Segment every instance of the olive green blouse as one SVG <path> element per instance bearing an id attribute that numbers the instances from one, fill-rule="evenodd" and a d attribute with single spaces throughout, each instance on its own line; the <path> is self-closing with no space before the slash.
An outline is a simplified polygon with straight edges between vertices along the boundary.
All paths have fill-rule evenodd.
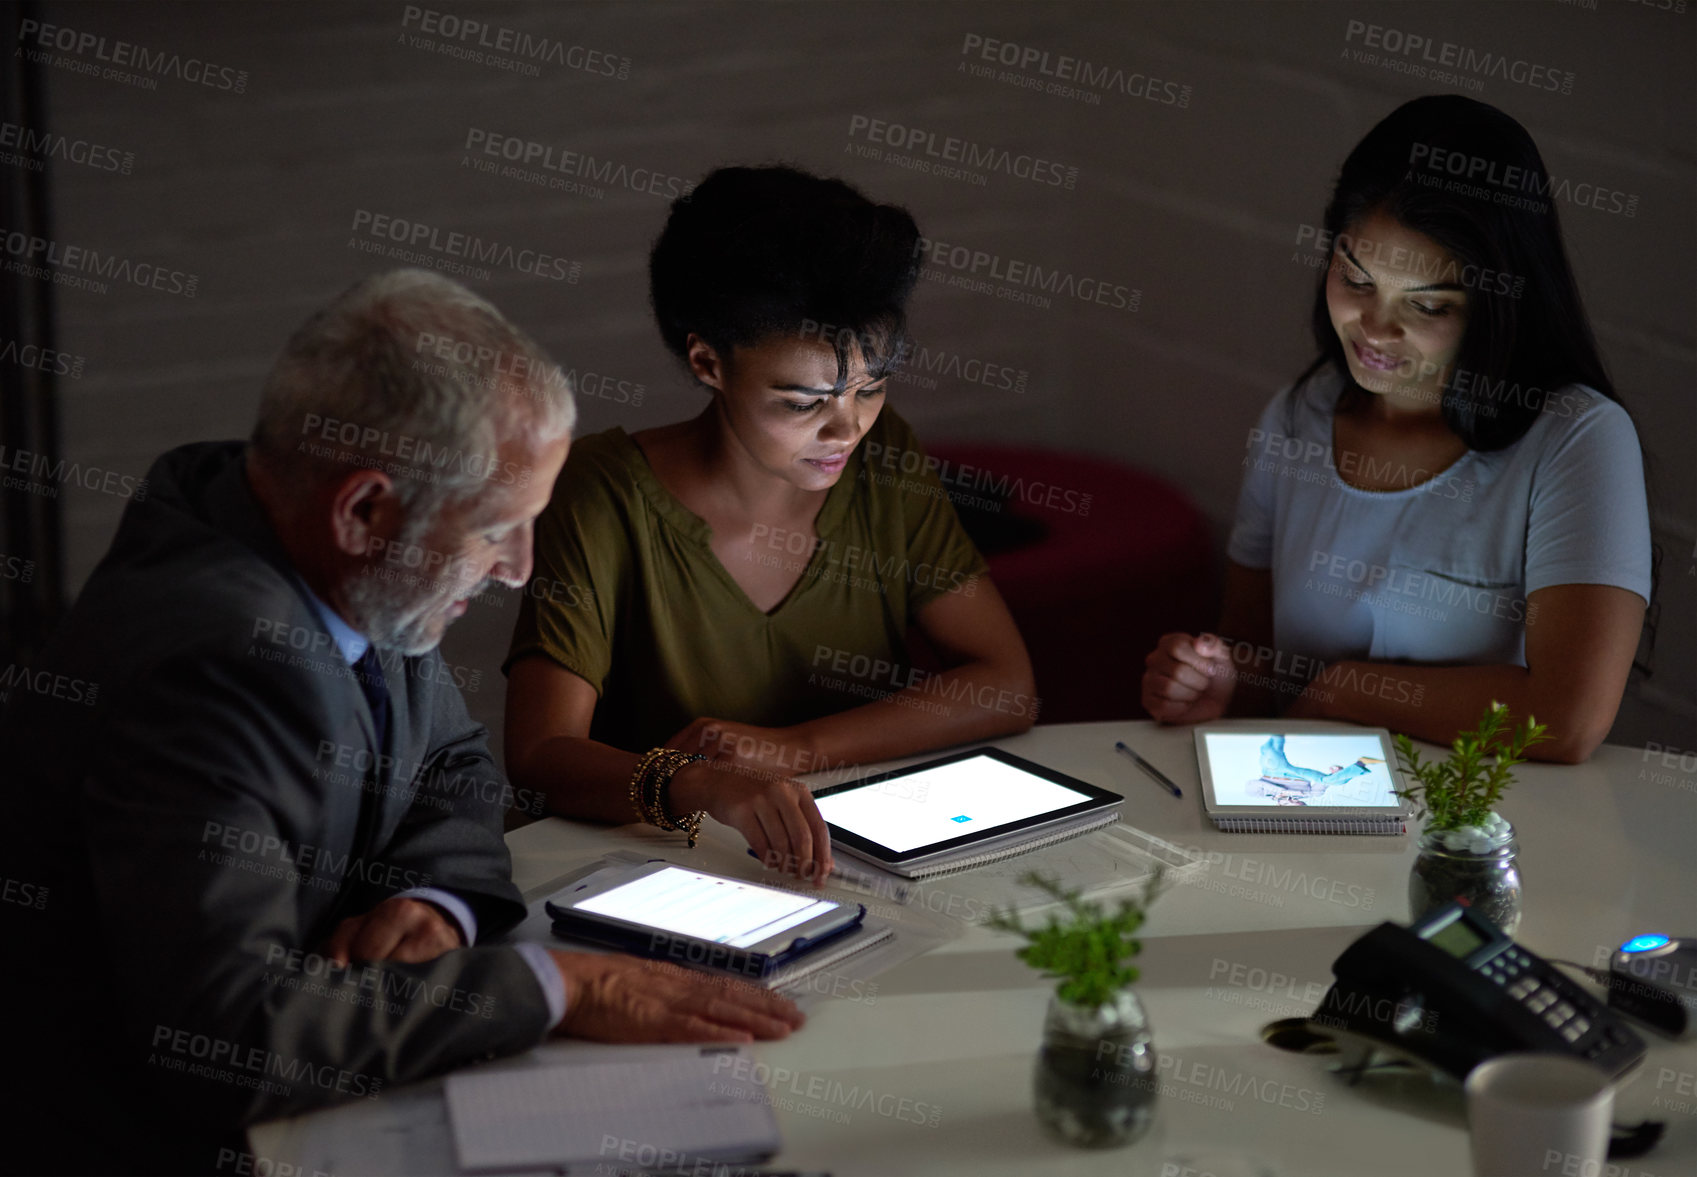
<path id="1" fill-rule="evenodd" d="M 633 751 L 661 744 L 700 716 L 765 726 L 786 726 L 854 707 L 910 684 L 906 632 L 921 606 L 949 591 L 973 595 L 986 568 L 906 422 L 886 408 L 854 451 L 815 519 L 816 541 L 799 533 L 757 532 L 751 558 L 782 563 L 803 574 L 793 590 L 768 614 L 752 602 L 710 549 L 711 527 L 663 487 L 637 445 L 620 427 L 576 440 L 535 532 L 535 562 L 505 666 L 538 651 L 588 681 L 599 693 L 590 738 Z"/>

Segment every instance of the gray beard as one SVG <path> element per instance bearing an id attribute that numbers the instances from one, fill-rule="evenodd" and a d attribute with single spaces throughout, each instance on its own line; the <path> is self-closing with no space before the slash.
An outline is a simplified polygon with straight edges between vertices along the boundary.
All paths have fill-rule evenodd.
<path id="1" fill-rule="evenodd" d="M 464 586 L 448 583 L 443 577 L 429 578 L 404 567 L 389 569 L 376 560 L 365 565 L 365 574 L 354 578 L 344 586 L 345 598 L 354 617 L 354 626 L 376 646 L 410 657 L 426 655 L 439 645 L 449 623 L 443 618 L 441 608 L 454 600 L 477 595 L 494 582 L 486 578 L 469 591 L 462 591 Z M 404 526 L 396 541 L 408 548 L 417 544 L 429 530 L 429 519 Z"/>

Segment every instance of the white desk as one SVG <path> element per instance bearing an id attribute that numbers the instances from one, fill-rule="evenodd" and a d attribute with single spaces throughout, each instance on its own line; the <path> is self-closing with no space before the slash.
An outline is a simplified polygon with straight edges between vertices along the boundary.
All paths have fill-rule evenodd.
<path id="1" fill-rule="evenodd" d="M 1414 838 L 1224 834 L 1203 818 L 1190 731 L 1128 722 L 1045 727 L 999 743 L 1008 750 L 1127 795 L 1126 822 L 1207 853 L 1215 860 L 1201 880 L 1166 893 L 1147 924 L 1139 985 L 1166 1068 L 1157 1130 L 1131 1149 L 1081 1153 L 1044 1138 L 1032 1114 L 1031 1073 L 1049 987 L 1013 956 L 1014 939 L 979 929 L 879 976 L 872 1001 L 825 1000 L 811 1008 L 808 1026 L 786 1041 L 755 1046 L 759 1059 L 794 1074 L 772 1093 L 786 1144 L 774 1167 L 829 1170 L 838 1177 L 903 1175 L 1162 1174 L 1164 1159 L 1196 1147 L 1239 1148 L 1276 1165 L 1280 1177 L 1459 1177 L 1469 1171 L 1461 1095 L 1423 1080 L 1373 1080 L 1351 1089 L 1321 1059 L 1289 1055 L 1260 1043 L 1257 1030 L 1272 1019 L 1311 1012 L 1338 953 L 1363 930 L 1385 919 L 1403 921 Z M 1605 747 L 1582 767 L 1524 766 L 1502 809 L 1518 829 L 1527 908 L 1517 939 L 1544 956 L 1593 963 L 1632 932 L 1697 933 L 1697 773 L 1666 768 L 1637 749 Z M 453 1173 L 438 1084 L 419 1084 L 373 1101 L 256 1127 L 250 1135 L 256 1155 L 334 1174 Z M 1697 1043 L 1673 1043 L 1645 1031 L 1651 1055 L 1617 1093 L 1616 1121 L 1665 1120 L 1669 1128 L 1659 1149 L 1606 1177 L 1697 1175 Z M 653 831 L 604 829 L 551 819 L 512 832 L 515 881 L 532 901 L 590 856 Z M 1112 750 L 1121 737 L 1186 789 L 1174 799 Z M 897 1100 L 941 1108 L 935 1127 L 906 1121 Z"/>

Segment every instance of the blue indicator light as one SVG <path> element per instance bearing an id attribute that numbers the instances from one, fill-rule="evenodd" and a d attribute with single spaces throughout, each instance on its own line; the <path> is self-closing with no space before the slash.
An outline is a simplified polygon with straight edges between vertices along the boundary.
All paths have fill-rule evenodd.
<path id="1" fill-rule="evenodd" d="M 1667 945 L 1670 941 L 1669 936 L 1658 934 L 1645 934 L 1632 937 L 1621 946 L 1621 952 L 1631 953 L 1649 951 Z"/>

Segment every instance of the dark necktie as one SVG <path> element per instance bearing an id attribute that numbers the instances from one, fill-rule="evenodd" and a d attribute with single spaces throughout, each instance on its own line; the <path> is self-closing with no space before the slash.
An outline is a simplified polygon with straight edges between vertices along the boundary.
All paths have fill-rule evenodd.
<path id="1" fill-rule="evenodd" d="M 377 746 L 376 751 L 378 756 L 386 755 L 388 730 L 390 718 L 390 698 L 381 664 L 374 645 L 370 645 L 354 665 L 355 675 L 364 694 L 373 718 Z"/>
<path id="2" fill-rule="evenodd" d="M 376 828 L 381 792 L 385 785 L 385 769 L 390 719 L 390 697 L 375 645 L 370 645 L 354 665 L 354 672 L 372 714 L 377 747 L 370 785 L 378 790 L 374 795 L 368 788 L 362 789 L 358 824 L 355 836 L 355 853 L 362 857 L 369 852 Z"/>

